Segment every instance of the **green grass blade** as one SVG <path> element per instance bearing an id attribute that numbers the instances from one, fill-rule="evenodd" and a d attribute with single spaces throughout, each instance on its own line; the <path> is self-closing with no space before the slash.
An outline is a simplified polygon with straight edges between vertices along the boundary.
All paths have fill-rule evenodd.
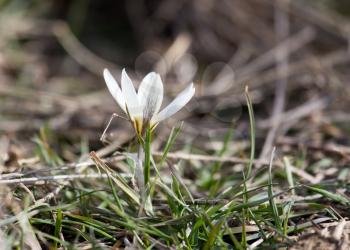
<path id="1" fill-rule="evenodd" d="M 166 159 L 168 152 L 169 154 L 170 149 L 173 145 L 174 144 L 177 137 L 183 125 L 183 122 L 181 122 L 180 126 L 176 127 L 177 128 L 173 127 L 166 143 L 165 147 L 163 151 L 162 157 L 160 161 L 160 167 L 163 164 Z"/>
<path id="2" fill-rule="evenodd" d="M 278 212 L 277 206 L 275 202 L 273 191 L 272 174 L 272 169 L 273 161 L 275 153 L 275 148 L 273 148 L 270 159 L 269 169 L 268 174 L 268 194 L 270 207 L 272 211 L 276 227 L 280 230 L 281 230 L 281 223 Z"/>
<path id="3" fill-rule="evenodd" d="M 293 175 L 291 169 L 291 165 L 290 161 L 288 157 L 283 157 L 283 161 L 285 168 L 287 178 L 288 184 L 289 182 L 289 186 L 291 189 L 292 187 L 291 192 L 294 196 L 295 194 Z"/>
<path id="4" fill-rule="evenodd" d="M 60 233 L 61 233 L 62 223 L 62 210 L 60 208 L 57 210 L 56 221 L 55 226 L 54 237 L 59 239 Z M 53 244 L 53 249 L 56 250 L 57 248 L 58 241 L 55 240 Z"/>
<path id="5" fill-rule="evenodd" d="M 318 193 L 325 197 L 340 203 L 346 206 L 349 206 L 350 204 L 350 200 L 346 197 L 339 194 L 336 194 L 321 188 L 314 187 L 305 185 L 306 187 L 314 192 Z"/>
<path id="6" fill-rule="evenodd" d="M 215 226 L 213 226 L 210 232 L 207 240 L 203 248 L 201 249 L 205 250 L 209 250 L 214 248 L 213 247 L 217 238 L 220 233 L 220 229 L 221 229 L 224 222 L 224 220 L 220 220 Z"/>
<path id="7" fill-rule="evenodd" d="M 285 237 L 287 237 L 288 231 L 288 223 L 290 216 L 292 207 L 293 207 L 294 202 L 293 201 L 289 201 L 291 202 L 288 202 L 287 206 L 282 210 L 284 210 L 283 227 L 283 233 Z"/>
<path id="8" fill-rule="evenodd" d="M 219 188 L 220 182 L 214 180 L 215 173 L 217 173 L 220 169 L 222 165 L 222 162 L 216 162 L 211 169 L 211 177 L 212 177 L 210 181 L 210 192 L 209 197 L 213 197 L 216 195 L 217 191 Z M 226 152 L 228 148 L 228 146 L 233 137 L 234 133 L 234 128 L 233 123 L 230 128 L 228 130 L 225 136 L 224 141 L 224 142 L 221 149 L 218 151 L 216 155 L 222 157 Z"/>

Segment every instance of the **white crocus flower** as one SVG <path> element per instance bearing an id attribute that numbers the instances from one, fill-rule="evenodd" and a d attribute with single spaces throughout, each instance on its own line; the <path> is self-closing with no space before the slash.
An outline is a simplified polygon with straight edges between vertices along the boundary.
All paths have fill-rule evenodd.
<path id="1" fill-rule="evenodd" d="M 117 82 L 111 74 L 108 69 L 104 69 L 103 75 L 110 92 L 120 107 L 128 116 L 138 134 L 141 135 L 148 126 L 152 129 L 161 121 L 168 118 L 173 115 L 186 105 L 194 95 L 195 89 L 192 83 L 181 92 L 169 105 L 159 112 L 162 103 L 164 91 L 163 90 L 163 84 L 159 74 L 152 72 L 146 75 L 141 82 L 137 93 L 131 80 L 124 69 L 122 70 L 121 81 L 121 89 Z"/>

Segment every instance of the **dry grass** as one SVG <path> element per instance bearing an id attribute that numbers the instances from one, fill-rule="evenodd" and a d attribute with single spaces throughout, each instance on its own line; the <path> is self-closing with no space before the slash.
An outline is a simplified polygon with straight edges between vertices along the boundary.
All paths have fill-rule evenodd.
<path id="1" fill-rule="evenodd" d="M 0 2 L 0 245 L 19 248 L 112 249 L 132 247 L 163 249 L 185 247 L 189 249 L 236 248 L 266 248 L 272 244 L 275 248 L 290 246 L 294 249 L 306 249 L 320 245 L 325 249 L 347 249 L 349 245 L 348 219 L 349 195 L 350 134 L 348 110 L 350 106 L 349 43 L 349 17 L 342 14 L 346 1 L 210 1 L 162 1 L 158 3 L 131 1 L 100 3 L 92 1 L 74 1 L 37 3 L 19 0 Z M 118 76 L 124 66 L 136 82 L 151 69 L 161 73 L 166 88 L 167 102 L 191 80 L 196 83 L 196 96 L 184 110 L 157 128 L 152 145 L 153 158 L 151 195 L 155 214 L 140 217 L 138 198 L 133 179 L 130 153 L 135 152 L 135 137 L 127 121 L 118 118 L 113 121 L 104 142 L 98 140 L 111 113 L 120 112 L 109 95 L 102 78 L 102 70 L 107 66 Z M 247 107 L 244 88 L 248 84 L 255 117 L 255 122 Z M 172 127 L 178 127 L 180 120 L 184 122 L 176 137 Z M 274 159 L 269 163 L 274 146 L 276 150 Z M 91 159 L 92 150 L 97 153 Z"/>

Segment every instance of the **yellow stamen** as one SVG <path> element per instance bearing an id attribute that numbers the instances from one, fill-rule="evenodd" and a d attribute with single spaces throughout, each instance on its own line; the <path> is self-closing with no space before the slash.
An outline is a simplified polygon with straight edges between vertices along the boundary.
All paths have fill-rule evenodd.
<path id="1" fill-rule="evenodd" d="M 133 124 L 135 129 L 137 133 L 137 134 L 141 135 L 143 127 L 142 120 L 142 118 L 137 118 L 139 117 L 133 119 Z"/>

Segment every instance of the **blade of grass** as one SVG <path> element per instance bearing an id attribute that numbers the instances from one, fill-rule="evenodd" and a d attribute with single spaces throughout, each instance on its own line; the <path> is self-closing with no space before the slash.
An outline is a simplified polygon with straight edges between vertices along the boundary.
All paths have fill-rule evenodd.
<path id="1" fill-rule="evenodd" d="M 218 188 L 219 190 L 220 181 L 216 181 L 214 178 L 216 172 L 217 173 L 220 169 L 223 163 L 221 162 L 216 162 L 211 168 L 211 178 L 209 184 L 210 182 L 210 192 L 209 196 L 210 198 L 215 196 L 217 192 Z M 228 148 L 229 143 L 232 139 L 234 134 L 234 128 L 233 123 L 226 133 L 222 147 L 216 154 L 217 156 L 222 157 L 226 152 Z"/>
<path id="2" fill-rule="evenodd" d="M 168 153 L 175 142 L 176 139 L 183 125 L 183 122 L 181 122 L 181 123 L 177 128 L 173 127 L 166 143 L 165 148 L 164 148 L 162 157 L 160 161 L 160 167 L 163 164 L 166 159 Z"/>
<path id="3" fill-rule="evenodd" d="M 250 140 L 251 146 L 249 162 L 248 168 L 246 174 L 246 178 L 248 178 L 249 180 L 252 171 L 252 167 L 254 163 L 255 153 L 255 138 L 256 134 L 255 127 L 255 119 L 254 115 L 253 106 L 249 93 L 248 85 L 247 87 L 246 85 L 245 92 L 246 100 L 248 108 L 250 123 Z"/>
<path id="4" fill-rule="evenodd" d="M 321 188 L 314 187 L 305 185 L 303 185 L 312 191 L 320 194 L 325 197 L 340 203 L 346 206 L 349 206 L 350 204 L 350 200 L 346 197 L 339 194 L 336 194 Z"/>
<path id="5" fill-rule="evenodd" d="M 179 203 L 184 206 L 185 209 L 189 211 L 192 211 L 188 205 L 183 201 L 179 199 L 175 193 L 166 185 L 161 181 L 160 180 L 156 180 L 157 185 L 160 187 L 168 194 L 173 198 Z"/>
<path id="6" fill-rule="evenodd" d="M 287 206 L 285 206 L 283 210 L 284 212 L 283 226 L 283 230 L 284 236 L 288 237 L 288 223 L 290 216 L 291 210 L 294 203 L 295 202 L 291 201 L 289 202 L 288 202 Z"/>
<path id="7" fill-rule="evenodd" d="M 249 117 L 250 125 L 250 140 L 251 148 L 248 166 L 245 173 L 243 169 L 243 199 L 244 203 L 248 203 L 248 195 L 247 191 L 248 189 L 247 184 L 247 180 L 250 179 L 253 164 L 255 156 L 255 121 L 253 107 L 251 99 L 249 93 L 248 86 L 246 86 L 245 91 L 246 100 L 248 108 Z M 242 238 L 241 243 L 243 248 L 247 247 L 246 233 L 245 229 L 245 225 L 246 217 L 249 222 L 249 215 L 246 211 L 244 207 L 242 210 Z"/>
<path id="8" fill-rule="evenodd" d="M 209 250 L 214 248 L 213 247 L 218 236 L 219 233 L 220 235 L 220 229 L 221 229 L 224 222 L 224 220 L 220 220 L 215 226 L 214 225 L 210 232 L 207 240 L 203 248 L 201 249 L 205 250 Z"/>
<path id="9" fill-rule="evenodd" d="M 273 191 L 272 176 L 272 166 L 275 153 L 275 147 L 274 147 L 271 153 L 269 169 L 268 174 L 268 185 L 269 183 L 268 189 L 268 193 L 270 208 L 272 212 L 275 223 L 275 225 L 280 231 L 281 229 L 281 223 L 278 212 L 277 206 L 275 202 Z"/>
<path id="10" fill-rule="evenodd" d="M 108 182 L 110 187 L 112 191 L 113 197 L 115 201 L 117 206 L 116 207 L 115 211 L 116 211 L 118 215 L 122 216 L 124 214 L 124 210 L 120 200 L 118 196 L 117 192 L 112 182 L 112 179 L 110 178 L 110 174 L 107 173 L 108 177 Z"/>
<path id="11" fill-rule="evenodd" d="M 51 235 L 51 234 L 43 232 L 44 231 L 35 230 L 35 232 L 36 234 L 41 236 L 41 237 L 49 239 L 54 241 L 55 242 L 57 241 L 58 242 L 63 246 L 64 246 L 68 249 L 69 249 L 73 246 L 72 245 L 64 241 L 63 241 L 56 237 Z"/>
<path id="12" fill-rule="evenodd" d="M 283 157 L 283 160 L 286 172 L 287 180 L 289 184 L 289 187 L 294 189 L 291 190 L 292 195 L 295 195 L 294 183 L 293 176 L 291 169 L 291 165 L 290 161 L 288 157 Z"/>
<path id="13" fill-rule="evenodd" d="M 249 208 L 258 206 L 264 203 L 269 200 L 284 194 L 290 190 L 288 189 L 289 190 L 282 191 L 277 193 L 270 197 L 266 197 L 258 200 L 247 202 L 249 203 L 242 203 L 240 204 L 232 203 L 230 207 L 227 209 L 216 215 L 214 216 L 223 216 L 223 214 L 230 213 L 233 211 L 241 211 L 241 209 Z"/>
<path id="14" fill-rule="evenodd" d="M 255 215 L 249 207 L 248 209 L 247 209 L 250 214 L 250 215 L 259 229 L 260 232 L 264 240 L 268 239 L 267 238 L 267 237 L 262 227 L 260 222 L 257 219 Z"/>
<path id="15" fill-rule="evenodd" d="M 241 221 L 242 219 L 241 225 L 242 231 L 242 235 L 241 244 L 244 249 L 248 248 L 247 247 L 247 242 L 246 221 L 246 209 L 242 209 L 241 214 L 242 214 Z"/>
<path id="16" fill-rule="evenodd" d="M 333 220 L 332 218 L 324 217 L 320 218 L 318 218 L 301 224 L 293 226 L 289 226 L 287 231 L 289 232 L 287 233 L 294 233 L 306 228 L 311 227 L 318 224 L 328 221 Z"/>
<path id="17" fill-rule="evenodd" d="M 122 177 L 115 173 L 116 175 L 114 176 L 110 174 L 109 168 L 96 154 L 96 153 L 92 151 L 90 154 L 91 159 L 93 160 L 97 167 L 99 167 L 103 169 L 123 192 L 130 198 L 139 206 L 140 205 L 140 201 L 139 197 L 125 182 Z"/>
<path id="18" fill-rule="evenodd" d="M 156 172 L 156 178 L 154 178 L 152 185 L 158 184 L 157 185 L 165 190 L 167 194 L 168 194 L 172 197 L 178 202 L 185 207 L 186 210 L 191 211 L 191 210 L 188 206 L 184 200 L 180 200 L 176 195 L 165 183 L 165 182 L 162 177 L 161 174 L 154 161 L 152 157 L 151 160 L 152 165 Z"/>
<path id="19" fill-rule="evenodd" d="M 185 184 L 185 183 L 178 172 L 173 166 L 169 164 L 169 166 L 168 164 L 170 171 L 171 169 L 171 172 L 176 179 L 181 185 L 184 189 L 189 197 L 192 203 L 194 203 L 194 200 L 192 195 L 190 191 Z"/>
<path id="20" fill-rule="evenodd" d="M 234 244 L 235 248 L 239 250 L 243 250 L 244 249 L 239 242 L 235 236 L 231 231 L 228 225 L 227 224 L 226 222 L 225 224 L 225 228 L 226 230 L 224 231 L 228 232 L 230 238 Z"/>
<path id="21" fill-rule="evenodd" d="M 56 221 L 55 226 L 54 237 L 59 238 L 61 232 L 62 224 L 62 211 L 60 208 L 57 210 Z M 55 240 L 53 244 L 53 249 L 56 250 L 57 248 L 58 241 Z"/>
<path id="22" fill-rule="evenodd" d="M 249 93 L 248 86 L 246 86 L 245 91 L 246 100 L 248 108 L 249 117 L 250 123 L 250 140 L 251 148 L 248 167 L 247 168 L 245 173 L 243 170 L 243 199 L 244 203 L 248 203 L 248 195 L 247 191 L 248 189 L 247 184 L 247 180 L 250 179 L 251 174 L 255 156 L 255 121 L 253 107 L 251 99 Z M 247 247 L 246 233 L 245 228 L 245 222 L 246 218 L 247 218 L 249 222 L 249 216 L 244 207 L 242 210 L 242 238 L 241 243 L 243 248 Z"/>

